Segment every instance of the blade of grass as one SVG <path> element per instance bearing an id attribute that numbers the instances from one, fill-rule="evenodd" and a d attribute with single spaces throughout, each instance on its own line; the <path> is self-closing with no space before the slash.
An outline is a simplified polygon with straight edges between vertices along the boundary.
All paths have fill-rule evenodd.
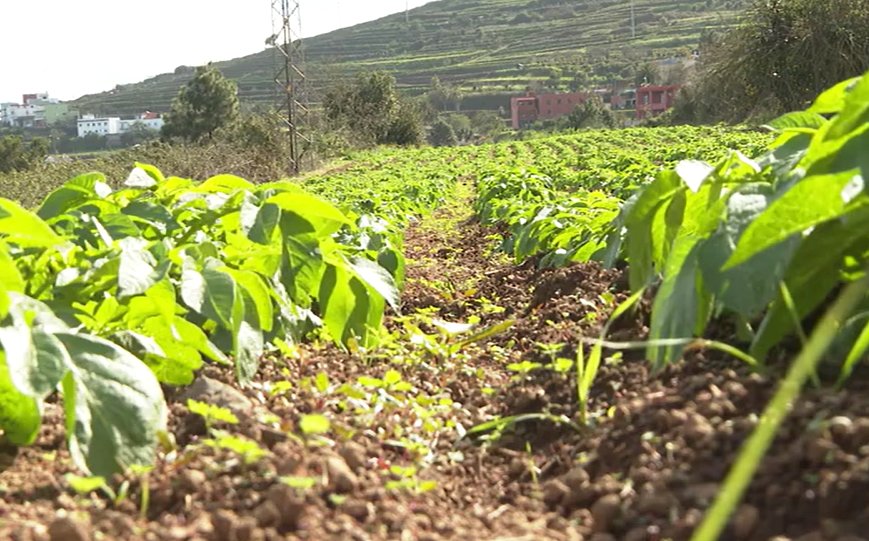
<path id="1" fill-rule="evenodd" d="M 718 539 L 734 509 L 741 499 L 753 476 L 793 403 L 799 395 L 803 386 L 815 371 L 818 363 L 836 336 L 838 330 L 861 301 L 869 288 L 869 274 L 849 285 L 839 296 L 831 308 L 825 313 L 791 367 L 787 375 L 765 410 L 756 428 L 744 446 L 729 473 L 719 494 L 699 528 L 692 537 L 692 541 L 714 541 Z"/>

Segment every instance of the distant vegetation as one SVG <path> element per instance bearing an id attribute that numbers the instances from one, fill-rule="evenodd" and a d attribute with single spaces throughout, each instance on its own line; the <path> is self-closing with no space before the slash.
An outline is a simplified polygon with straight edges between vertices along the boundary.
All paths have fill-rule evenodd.
<path id="1" fill-rule="evenodd" d="M 778 114 L 804 108 L 821 91 L 841 80 L 860 75 L 869 68 L 869 0 L 829 0 L 822 2 L 810 0 L 791 0 L 777 2 L 757 1 L 750 10 L 743 25 L 726 34 L 708 40 L 703 46 L 703 58 L 695 83 L 685 91 L 673 115 L 677 121 L 705 122 L 718 120 L 741 121 L 751 117 L 768 119 Z"/>
<path id="2" fill-rule="evenodd" d="M 441 0 L 411 11 L 409 24 L 403 13 L 305 40 L 307 69 L 317 102 L 333 80 L 350 80 L 359 72 L 387 71 L 396 78 L 399 89 L 416 96 L 429 90 L 434 75 L 441 83 L 453 85 L 464 94 L 463 108 L 469 110 L 494 109 L 509 105 L 506 96 L 530 86 L 566 90 L 622 79 L 634 79 L 637 67 L 650 60 L 675 56 L 686 57 L 706 36 L 733 27 L 749 0 L 635 0 L 636 39 L 632 38 L 630 4 L 623 0 L 576 1 L 550 0 Z M 145 110 L 167 111 L 180 86 L 192 78 L 195 68 L 180 66 L 175 72 L 159 75 L 138 84 L 121 85 L 109 92 L 82 97 L 75 103 L 80 109 L 94 112 L 135 113 Z M 274 99 L 273 52 L 269 50 L 214 65 L 227 76 L 237 82 L 242 102 L 272 103 Z"/>

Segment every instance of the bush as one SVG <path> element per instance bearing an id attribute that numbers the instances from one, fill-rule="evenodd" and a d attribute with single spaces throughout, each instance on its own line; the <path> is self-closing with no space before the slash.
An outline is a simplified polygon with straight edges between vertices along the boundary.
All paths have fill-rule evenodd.
<path id="1" fill-rule="evenodd" d="M 455 146 L 458 142 L 455 132 L 450 124 L 443 120 L 440 120 L 434 124 L 429 135 L 429 142 L 434 146 Z"/>
<path id="2" fill-rule="evenodd" d="M 173 102 L 171 110 L 166 116 L 163 135 L 168 138 L 179 138 L 188 141 L 198 141 L 211 138 L 216 131 L 235 122 L 239 114 L 239 105 L 236 83 L 227 79 L 215 68 L 210 65 L 197 67 L 195 77 L 185 86 L 181 88 L 178 95 Z"/>
<path id="3" fill-rule="evenodd" d="M 821 2 L 814 0 L 758 0 L 748 14 L 745 24 L 729 33 L 703 51 L 703 62 L 693 97 L 694 121 L 724 120 L 737 122 L 751 117 L 770 118 L 780 113 L 799 109 L 811 101 L 819 92 L 841 80 L 861 74 L 869 68 L 869 0 L 829 0 Z"/>
<path id="4" fill-rule="evenodd" d="M 11 135 L 0 138 L 0 173 L 9 173 L 15 171 L 25 171 L 32 168 L 43 161 L 47 155 L 49 147 L 48 141 L 42 138 L 36 138 L 25 144 L 22 138 L 16 135 Z"/>

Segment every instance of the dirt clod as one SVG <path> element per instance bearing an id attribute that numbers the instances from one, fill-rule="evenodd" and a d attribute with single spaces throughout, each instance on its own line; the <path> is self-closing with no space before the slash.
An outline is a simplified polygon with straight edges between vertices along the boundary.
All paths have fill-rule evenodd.
<path id="1" fill-rule="evenodd" d="M 330 486 L 338 493 L 350 493 L 355 489 L 358 483 L 358 478 L 351 470 L 347 462 L 341 457 L 334 456 L 326 458 L 326 470 L 328 474 Z"/>
<path id="2" fill-rule="evenodd" d="M 48 530 L 50 541 L 90 541 L 91 537 L 87 527 L 83 524 L 68 516 L 62 517 L 56 519 L 50 524 Z"/>
<path id="3" fill-rule="evenodd" d="M 607 494 L 597 500 L 591 508 L 591 512 L 593 519 L 593 528 L 595 532 L 605 532 L 609 530 L 613 522 L 619 515 L 621 511 L 621 499 L 616 494 Z"/>

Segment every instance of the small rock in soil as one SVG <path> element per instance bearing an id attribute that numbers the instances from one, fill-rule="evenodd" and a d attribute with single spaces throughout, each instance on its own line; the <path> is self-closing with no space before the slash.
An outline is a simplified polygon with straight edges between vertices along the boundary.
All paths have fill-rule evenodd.
<path id="1" fill-rule="evenodd" d="M 51 541 L 90 541 L 91 537 L 86 526 L 76 521 L 70 517 L 61 517 L 53 521 L 50 525 L 48 530 Z"/>
<path id="2" fill-rule="evenodd" d="M 716 483 L 699 483 L 687 487 L 684 492 L 684 497 L 689 503 L 699 507 L 708 507 L 717 495 L 719 490 L 719 485 Z"/>
<path id="3" fill-rule="evenodd" d="M 604 532 L 610 529 L 613 522 L 618 516 L 621 510 L 621 499 L 615 494 L 607 494 L 597 500 L 591 508 L 591 512 L 593 519 L 593 528 L 595 532 Z"/>
<path id="4" fill-rule="evenodd" d="M 755 507 L 751 505 L 746 504 L 739 507 L 731 520 L 732 530 L 736 539 L 748 539 L 754 531 L 758 523 L 760 516 L 759 510 Z"/>
<path id="5" fill-rule="evenodd" d="M 561 502 L 564 498 L 570 494 L 570 490 L 566 484 L 560 480 L 556 479 L 545 482 L 542 488 L 544 502 L 551 507 L 553 507 Z"/>
<path id="6" fill-rule="evenodd" d="M 233 541 L 234 535 L 239 519 L 233 512 L 225 510 L 220 510 L 212 515 L 211 520 L 213 527 L 215 541 Z"/>
<path id="7" fill-rule="evenodd" d="M 184 390 L 178 398 L 183 403 L 190 399 L 210 404 L 228 409 L 238 416 L 249 417 L 253 410 L 253 404 L 245 395 L 233 387 L 214 379 L 203 376 L 199 376 L 190 387 Z"/>
<path id="8" fill-rule="evenodd" d="M 357 485 L 358 481 L 357 476 L 353 473 L 345 460 L 339 457 L 330 457 L 326 459 L 326 468 L 329 478 L 330 485 L 337 493 L 348 493 L 353 491 Z"/>
<path id="9" fill-rule="evenodd" d="M 349 441 L 341 446 L 339 453 L 351 470 L 357 472 L 365 468 L 367 464 L 367 452 L 363 446 L 353 441 Z"/>
<path id="10" fill-rule="evenodd" d="M 207 477 L 205 473 L 201 471 L 193 469 L 183 470 L 180 476 L 180 485 L 183 490 L 188 493 L 192 493 L 201 490 L 203 486 L 207 481 Z"/>
<path id="11" fill-rule="evenodd" d="M 590 479 L 589 475 L 583 467 L 576 467 L 569 472 L 562 478 L 565 485 L 572 490 L 577 490 L 584 486 Z"/>
<path id="12" fill-rule="evenodd" d="M 371 511 L 369 503 L 360 499 L 347 499 L 340 507 L 341 511 L 350 516 L 359 522 L 363 524 L 371 513 Z"/>
<path id="13" fill-rule="evenodd" d="M 265 528 L 279 525 L 281 521 L 281 513 L 277 506 L 271 501 L 267 500 L 258 506 L 254 511 L 254 516 L 259 526 Z"/>
<path id="14" fill-rule="evenodd" d="M 607 533 L 602 532 L 598 532 L 591 536 L 589 541 L 617 541 L 617 539 L 614 535 Z"/>
<path id="15" fill-rule="evenodd" d="M 714 433 L 714 429 L 707 419 L 701 415 L 695 414 L 690 416 L 684 430 L 684 434 L 689 440 L 694 442 L 701 441 L 713 435 Z"/>
<path id="16" fill-rule="evenodd" d="M 269 502 L 273 504 L 277 510 L 280 516 L 279 524 L 281 529 L 292 530 L 296 529 L 305 509 L 305 504 L 299 498 L 291 487 L 281 484 L 276 484 L 269 489 L 267 497 Z"/>

